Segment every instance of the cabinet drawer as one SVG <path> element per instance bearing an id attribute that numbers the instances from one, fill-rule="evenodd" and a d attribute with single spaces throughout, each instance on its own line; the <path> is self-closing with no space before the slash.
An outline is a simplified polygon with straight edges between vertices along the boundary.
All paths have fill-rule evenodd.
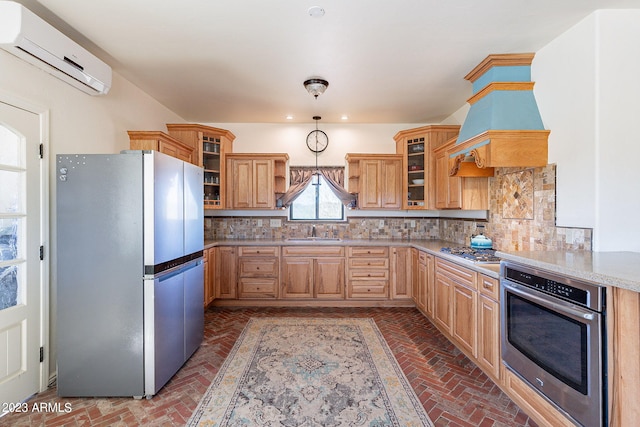
<path id="1" fill-rule="evenodd" d="M 269 256 L 273 257 L 279 255 L 278 246 L 239 246 L 239 256 Z"/>
<path id="2" fill-rule="evenodd" d="M 389 258 L 349 258 L 348 262 L 349 268 L 364 269 L 362 268 L 371 269 L 389 269 Z"/>
<path id="3" fill-rule="evenodd" d="M 277 289 L 277 278 L 240 278 L 238 284 L 239 298 L 275 298 Z"/>
<path id="4" fill-rule="evenodd" d="M 240 258 L 238 263 L 239 269 L 239 277 L 277 277 L 278 269 L 279 265 L 278 258 L 263 258 L 257 257 L 253 258 L 245 257 Z"/>
<path id="5" fill-rule="evenodd" d="M 381 270 L 373 270 L 357 269 L 355 270 L 349 270 L 349 279 L 370 280 L 380 279 L 385 280 L 389 280 L 389 271 L 380 269 Z"/>
<path id="6" fill-rule="evenodd" d="M 380 281 L 353 281 L 348 288 L 348 298 L 369 298 L 382 299 L 387 298 L 388 290 L 388 281 L 378 280 Z"/>
<path id="7" fill-rule="evenodd" d="M 436 273 L 445 275 L 458 282 L 473 289 L 476 289 L 476 273 L 472 270 L 447 261 L 440 258 L 436 258 Z"/>
<path id="8" fill-rule="evenodd" d="M 371 247 L 348 247 L 348 257 L 389 257 L 389 247 L 381 247 L 373 246 Z"/>
<path id="9" fill-rule="evenodd" d="M 479 274 L 479 289 L 481 294 L 499 303 L 499 282 L 498 280 L 482 274 Z"/>
<path id="10" fill-rule="evenodd" d="M 324 256 L 344 256 L 344 247 L 340 246 L 283 246 L 282 251 L 282 256 L 309 256 L 313 257 Z"/>

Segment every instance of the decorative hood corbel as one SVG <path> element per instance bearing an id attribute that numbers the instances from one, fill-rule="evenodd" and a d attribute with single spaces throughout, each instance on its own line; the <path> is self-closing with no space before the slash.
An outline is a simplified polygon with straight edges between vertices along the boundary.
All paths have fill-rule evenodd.
<path id="1" fill-rule="evenodd" d="M 549 130 L 545 131 L 533 92 L 533 82 L 531 82 L 530 69 L 534 54 L 515 54 L 490 55 L 464 78 L 472 82 L 474 95 L 468 100 L 471 107 L 454 146 L 450 149 L 450 176 L 493 176 L 493 171 L 482 170 L 497 167 L 532 167 L 547 165 L 547 150 Z"/>

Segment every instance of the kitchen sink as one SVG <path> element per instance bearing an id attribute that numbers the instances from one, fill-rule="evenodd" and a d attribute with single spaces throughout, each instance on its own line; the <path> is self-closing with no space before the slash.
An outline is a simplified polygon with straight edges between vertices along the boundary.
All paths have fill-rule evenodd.
<path id="1" fill-rule="evenodd" d="M 316 241 L 340 241 L 343 239 L 339 238 L 321 237 L 305 237 L 301 238 L 288 238 L 285 240 L 292 242 L 297 242 Z"/>

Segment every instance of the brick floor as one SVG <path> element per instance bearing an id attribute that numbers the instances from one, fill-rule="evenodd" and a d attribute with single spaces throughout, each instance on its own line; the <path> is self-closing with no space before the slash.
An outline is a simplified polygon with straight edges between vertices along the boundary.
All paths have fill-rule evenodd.
<path id="1" fill-rule="evenodd" d="M 23 414 L 15 413 L 0 418 L 0 425 L 21 427 L 46 426 L 178 426 L 184 425 L 217 372 L 249 318 L 288 316 L 311 317 L 373 317 L 408 379 L 436 427 L 483 427 L 520 426 L 537 427 L 481 370 L 459 351 L 415 308 L 211 308 L 205 313 L 205 340 L 194 355 L 158 394 L 151 399 L 136 400 L 132 398 L 57 398 L 55 387 L 33 397 L 28 403 L 29 411 Z M 71 412 L 37 412 L 31 410 L 36 403 L 38 408 L 42 402 L 51 407 L 57 404 L 63 409 L 68 402 Z"/>

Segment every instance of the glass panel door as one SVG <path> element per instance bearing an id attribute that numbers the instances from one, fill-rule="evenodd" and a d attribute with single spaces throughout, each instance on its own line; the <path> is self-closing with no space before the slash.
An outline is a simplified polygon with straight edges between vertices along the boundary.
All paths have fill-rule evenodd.
<path id="1" fill-rule="evenodd" d="M 42 243 L 42 167 L 38 149 L 40 142 L 40 116 L 15 106 L 0 102 L 0 402 L 20 402 L 40 389 L 43 372 L 43 365 L 40 360 L 42 318 L 43 264 L 40 260 L 40 247 Z"/>

